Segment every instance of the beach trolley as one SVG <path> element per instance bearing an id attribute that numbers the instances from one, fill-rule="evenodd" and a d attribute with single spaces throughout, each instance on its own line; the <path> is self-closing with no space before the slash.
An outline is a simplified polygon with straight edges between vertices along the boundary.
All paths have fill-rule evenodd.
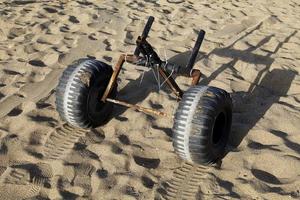
<path id="1" fill-rule="evenodd" d="M 214 87 L 198 85 L 200 77 L 200 71 L 193 68 L 196 58 L 205 35 L 205 31 L 200 30 L 197 39 L 186 66 L 182 66 L 162 60 L 154 50 L 147 40 L 147 37 L 155 17 L 150 16 L 141 35 L 136 39 L 136 48 L 133 54 L 121 54 L 116 64 L 114 69 L 109 65 L 99 60 L 87 58 L 83 58 L 76 61 L 66 68 L 60 78 L 59 83 L 56 89 L 56 107 L 58 112 L 63 120 L 76 127 L 85 128 L 97 127 L 106 123 L 113 108 L 113 103 L 131 108 L 133 108 L 144 113 L 159 116 L 166 117 L 169 115 L 161 111 L 132 104 L 122 101 L 116 99 L 117 93 L 117 78 L 125 61 L 140 66 L 152 68 L 157 68 L 160 75 L 176 96 L 179 102 L 179 104 L 173 119 L 173 146 L 177 154 L 183 159 L 196 164 L 207 165 L 214 163 L 223 158 L 226 153 L 226 147 L 231 127 L 232 115 L 232 101 L 230 95 L 222 89 Z M 183 92 L 172 77 L 172 74 L 183 75 L 181 76 L 191 77 L 191 86 L 187 91 Z"/>

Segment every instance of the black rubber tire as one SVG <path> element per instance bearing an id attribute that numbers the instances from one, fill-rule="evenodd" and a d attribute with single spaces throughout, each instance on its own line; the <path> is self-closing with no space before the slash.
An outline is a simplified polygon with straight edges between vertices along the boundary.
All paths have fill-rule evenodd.
<path id="1" fill-rule="evenodd" d="M 232 118 L 232 101 L 230 95 L 225 91 L 216 87 L 202 86 L 197 85 L 192 87 L 185 92 L 176 112 L 173 129 L 173 145 L 176 153 L 183 159 L 193 163 L 204 165 L 209 165 L 214 163 L 223 158 L 226 153 L 226 148 L 230 133 Z"/>
<path id="2" fill-rule="evenodd" d="M 107 86 L 113 72 L 112 67 L 103 62 L 92 59 L 79 59 L 65 69 L 59 81 L 59 83 L 56 89 L 56 107 L 59 114 L 63 120 L 74 126 L 82 128 L 87 128 L 100 126 L 106 122 L 111 112 L 112 112 L 113 104 L 106 102 L 105 103 L 100 100 Z M 117 91 L 117 85 L 115 85 L 109 97 L 115 98 Z"/>

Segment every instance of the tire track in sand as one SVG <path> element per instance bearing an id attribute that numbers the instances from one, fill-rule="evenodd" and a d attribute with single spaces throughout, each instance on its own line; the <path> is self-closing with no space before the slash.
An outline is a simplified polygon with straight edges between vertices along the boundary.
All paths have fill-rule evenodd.
<path id="1" fill-rule="evenodd" d="M 170 200 L 175 200 L 194 199 L 202 182 L 206 180 L 208 173 L 209 175 L 209 167 L 206 167 L 197 165 L 193 165 L 189 163 L 184 163 L 181 167 L 174 171 L 173 176 L 170 182 L 168 182 L 167 191 L 166 195 L 164 197 L 165 199 Z"/>
<path id="2" fill-rule="evenodd" d="M 86 130 L 73 127 L 67 124 L 65 124 L 60 127 L 56 128 L 50 135 L 46 141 L 44 147 L 44 158 L 47 159 L 59 159 L 63 157 L 65 155 L 72 149 L 74 145 L 78 140 L 81 137 L 85 135 L 87 131 Z"/>

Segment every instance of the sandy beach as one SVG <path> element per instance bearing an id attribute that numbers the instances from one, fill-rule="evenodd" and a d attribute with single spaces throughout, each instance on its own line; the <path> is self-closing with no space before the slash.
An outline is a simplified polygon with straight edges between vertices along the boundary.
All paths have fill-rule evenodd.
<path id="1" fill-rule="evenodd" d="M 0 5 L 0 200 L 40 200 L 77 199 L 105 200 L 216 199 L 251 199 L 255 200 L 274 199 L 300 199 L 300 194 L 300 13 L 300 2 L 296 0 L 281 1 L 277 0 L 251 1 L 227 0 L 205 1 L 191 0 L 52 0 L 1 0 Z M 55 90 L 63 70 L 75 60 L 84 57 L 95 58 L 114 66 L 120 54 L 134 51 L 136 38 L 140 35 L 149 15 L 156 17 L 148 39 L 162 58 L 181 65 L 185 65 L 200 29 L 206 30 L 206 36 L 201 47 L 195 66 L 202 74 L 199 84 L 219 87 L 229 92 L 233 100 L 233 120 L 228 153 L 220 163 L 211 167 L 197 166 L 183 161 L 175 154 L 172 144 L 172 119 L 152 116 L 116 105 L 109 122 L 103 126 L 89 130 L 76 129 L 61 120 L 55 106 Z M 174 114 L 178 105 L 175 97 L 165 85 L 159 87 L 151 69 L 144 68 L 125 63 L 118 80 L 118 99 Z M 183 77 L 175 77 L 179 85 L 185 91 L 189 88 L 190 79 Z"/>

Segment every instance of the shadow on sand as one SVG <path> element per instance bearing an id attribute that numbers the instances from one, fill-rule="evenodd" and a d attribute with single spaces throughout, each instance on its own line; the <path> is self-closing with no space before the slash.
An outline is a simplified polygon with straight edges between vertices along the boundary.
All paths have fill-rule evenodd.
<path id="1" fill-rule="evenodd" d="M 232 134 L 230 141 L 232 146 L 237 147 L 247 134 L 264 115 L 271 106 L 274 103 L 278 102 L 281 96 L 285 96 L 296 74 L 294 71 L 285 69 L 274 69 L 270 72 L 270 68 L 275 60 L 271 56 L 277 53 L 284 43 L 288 42 L 297 32 L 297 30 L 284 39 L 286 40 L 279 43 L 273 52 L 269 52 L 264 56 L 253 53 L 256 50 L 269 42 L 274 35 L 270 35 L 264 38 L 255 46 L 251 46 L 247 49 L 242 51 L 233 49 L 233 46 L 237 41 L 228 47 L 215 49 L 204 57 L 207 57 L 212 54 L 222 57 L 229 57 L 233 58 L 230 62 L 222 65 L 214 72 L 211 75 L 200 81 L 199 85 L 207 85 L 226 69 L 230 69 L 235 77 L 241 80 L 245 80 L 237 72 L 233 66 L 240 60 L 248 63 L 264 65 L 265 67 L 258 74 L 254 81 L 251 85 L 247 92 L 234 92 L 232 95 L 234 106 Z M 127 101 L 133 104 L 137 104 L 141 102 L 152 92 L 157 92 L 158 86 L 153 74 L 152 70 L 140 74 L 140 77 L 135 80 L 131 80 L 126 86 L 119 91 L 118 98 L 119 99 Z M 173 62 L 183 66 L 187 63 L 190 53 L 191 52 L 187 51 L 170 58 L 170 62 Z M 112 116 L 121 121 L 126 121 L 128 118 L 120 116 L 128 109 L 117 105 L 117 109 L 115 109 Z M 149 104 L 155 109 L 164 107 L 162 105 L 154 104 Z M 162 90 L 170 93 L 169 87 L 163 86 Z M 203 53 L 198 54 L 197 61 L 203 58 Z M 167 95 L 171 101 L 175 99 L 172 95 Z M 165 132 L 166 132 L 165 128 L 155 127 Z M 167 135 L 172 136 L 169 130 Z M 238 124 L 243 124 L 242 128 Z M 140 83 L 142 78 L 143 80 L 141 85 Z"/>

